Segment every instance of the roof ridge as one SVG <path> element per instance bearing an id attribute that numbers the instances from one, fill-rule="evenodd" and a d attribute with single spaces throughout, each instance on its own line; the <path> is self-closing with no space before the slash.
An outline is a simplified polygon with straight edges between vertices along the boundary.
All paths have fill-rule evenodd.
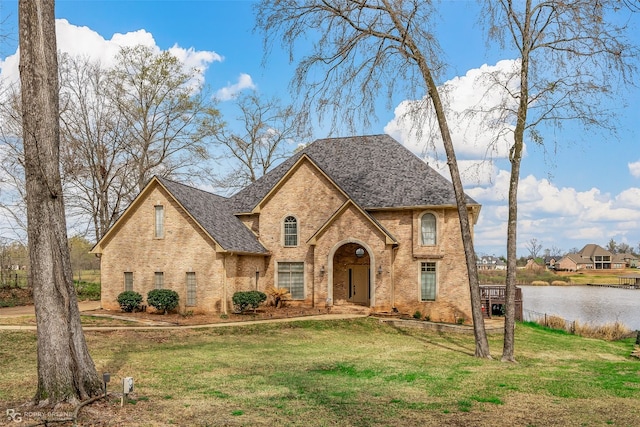
<path id="1" fill-rule="evenodd" d="M 153 175 L 161 182 L 167 182 L 194 190 L 227 200 L 232 200 L 228 197 L 224 196 L 215 193 L 211 191 L 205 190 L 190 184 L 186 184 L 163 176 L 157 175 Z"/>

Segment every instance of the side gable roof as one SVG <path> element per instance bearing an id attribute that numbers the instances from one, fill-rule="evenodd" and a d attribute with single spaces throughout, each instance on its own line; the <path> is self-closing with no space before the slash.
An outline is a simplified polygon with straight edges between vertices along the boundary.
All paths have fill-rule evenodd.
<path id="1" fill-rule="evenodd" d="M 99 252 L 102 243 L 110 238 L 119 223 L 127 217 L 127 213 L 157 185 L 165 189 L 170 195 L 217 245 L 221 247 L 223 251 L 241 253 L 259 254 L 264 255 L 269 253 L 250 230 L 234 215 L 229 203 L 229 199 L 163 178 L 154 176 L 118 220 L 94 247 L 91 252 Z"/>
<path id="2" fill-rule="evenodd" d="M 302 155 L 306 155 L 340 188 L 358 205 L 365 209 L 397 208 L 423 206 L 457 206 L 452 184 L 446 179 L 390 136 L 384 134 L 380 135 L 322 139 L 317 140 L 266 174 L 254 183 L 230 197 L 238 213 L 251 212 L 255 207 L 283 177 Z M 480 205 L 467 195 L 467 204 L 475 206 Z"/>
<path id="3" fill-rule="evenodd" d="M 163 178 L 157 177 L 158 181 L 173 195 L 176 200 L 225 251 L 246 253 L 267 254 L 268 252 L 258 240 L 255 234 L 236 217 L 227 198 L 220 196 Z"/>
<path id="4" fill-rule="evenodd" d="M 567 259 L 568 259 L 576 264 L 591 264 L 591 261 L 582 257 L 580 254 L 574 253 L 569 253 L 564 256 L 560 261 L 561 261 L 566 258 Z"/>

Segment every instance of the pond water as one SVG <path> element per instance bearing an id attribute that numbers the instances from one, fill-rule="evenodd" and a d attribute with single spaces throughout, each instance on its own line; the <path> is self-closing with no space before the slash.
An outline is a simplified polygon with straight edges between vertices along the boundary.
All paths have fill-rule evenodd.
<path id="1" fill-rule="evenodd" d="M 587 286 L 518 286 L 522 289 L 523 299 L 523 312 L 525 320 L 538 313 L 555 314 L 569 321 L 577 320 L 584 323 L 599 325 L 619 321 L 632 330 L 640 330 L 640 290 Z"/>

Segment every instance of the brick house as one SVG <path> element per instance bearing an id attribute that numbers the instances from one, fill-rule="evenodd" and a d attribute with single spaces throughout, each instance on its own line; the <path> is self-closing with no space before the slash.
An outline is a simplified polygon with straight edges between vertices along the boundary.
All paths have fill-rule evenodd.
<path id="1" fill-rule="evenodd" d="M 560 270 L 576 271 L 586 269 L 600 270 L 601 269 L 624 269 L 626 266 L 625 256 L 620 257 L 616 255 L 596 244 L 587 244 L 578 253 L 570 253 L 564 256 L 557 264 Z"/>
<path id="2" fill-rule="evenodd" d="M 118 310 L 117 295 L 124 290 L 134 290 L 144 295 L 153 288 L 171 288 L 180 294 L 180 310 L 215 313 L 232 311 L 231 298 L 234 292 L 255 289 L 263 291 L 269 286 L 286 287 L 292 296 L 290 304 L 321 308 L 352 304 L 368 307 L 373 311 L 421 312 L 435 320 L 452 321 L 457 318 L 471 319 L 468 279 L 457 211 L 452 184 L 388 135 L 318 139 L 233 196 L 226 198 L 160 177 L 154 177 L 92 251 L 101 256 L 102 308 Z M 475 224 L 481 205 L 467 197 L 471 224 Z"/>

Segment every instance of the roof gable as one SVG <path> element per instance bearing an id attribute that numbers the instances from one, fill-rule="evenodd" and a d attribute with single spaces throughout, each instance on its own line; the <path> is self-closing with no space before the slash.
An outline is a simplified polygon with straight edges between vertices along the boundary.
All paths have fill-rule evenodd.
<path id="1" fill-rule="evenodd" d="M 317 170 L 343 195 L 348 199 L 348 195 L 329 177 L 306 155 L 302 154 L 297 160 L 261 199 L 252 210 L 251 213 L 259 213 L 264 205 L 270 198 L 273 194 L 277 192 L 291 176 L 293 176 L 303 163 L 307 162 L 310 164 Z"/>
<path id="2" fill-rule="evenodd" d="M 269 172 L 252 184 L 231 197 L 237 212 L 251 212 L 256 207 L 299 160 L 301 156 L 306 156 L 339 188 L 358 205 L 365 209 L 372 209 L 435 206 L 456 206 L 455 192 L 450 182 L 390 136 L 384 134 L 379 135 L 324 139 L 316 140 Z M 467 196 L 468 205 L 480 206 L 477 202 Z"/>
<path id="3" fill-rule="evenodd" d="M 374 218 L 351 200 L 349 199 L 325 222 L 326 223 L 315 232 L 307 242 L 311 245 L 315 245 L 317 241 L 325 231 L 329 229 L 330 225 L 338 219 L 348 208 L 352 206 L 362 215 L 371 222 L 371 224 L 385 236 L 385 244 L 398 244 L 397 240 Z"/>

